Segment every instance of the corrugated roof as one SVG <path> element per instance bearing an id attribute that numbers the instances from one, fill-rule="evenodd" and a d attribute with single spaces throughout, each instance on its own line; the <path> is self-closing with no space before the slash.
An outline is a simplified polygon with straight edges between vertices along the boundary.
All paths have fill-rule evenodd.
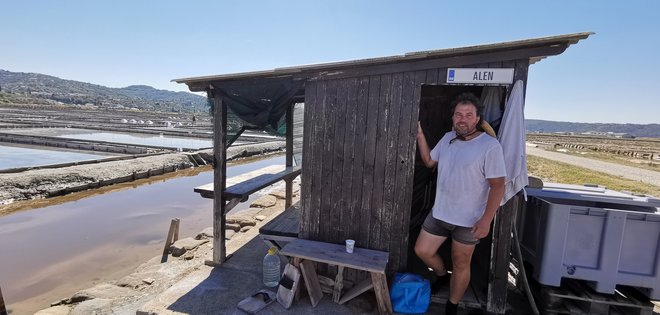
<path id="1" fill-rule="evenodd" d="M 594 32 L 577 33 L 553 36 L 497 43 L 426 51 L 412 52 L 401 55 L 344 61 L 276 68 L 271 70 L 257 71 L 227 74 L 184 78 L 171 80 L 178 83 L 184 83 L 190 85 L 197 85 L 217 81 L 226 81 L 250 78 L 259 78 L 287 76 L 310 71 L 330 71 L 350 67 L 388 64 L 400 62 L 427 59 L 432 59 L 460 55 L 465 55 L 489 52 L 557 45 L 567 45 L 569 46 L 589 37 Z M 548 56 L 544 55 L 530 57 L 530 64 L 538 61 Z"/>

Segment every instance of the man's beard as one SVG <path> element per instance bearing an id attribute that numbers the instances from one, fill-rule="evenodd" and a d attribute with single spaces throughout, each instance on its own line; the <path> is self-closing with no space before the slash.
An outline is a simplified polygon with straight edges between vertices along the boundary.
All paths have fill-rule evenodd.
<path id="1" fill-rule="evenodd" d="M 474 133 L 474 132 L 476 129 L 476 125 L 471 128 L 470 127 L 468 124 L 461 126 L 457 124 L 454 127 L 455 132 L 459 135 L 464 136 Z"/>

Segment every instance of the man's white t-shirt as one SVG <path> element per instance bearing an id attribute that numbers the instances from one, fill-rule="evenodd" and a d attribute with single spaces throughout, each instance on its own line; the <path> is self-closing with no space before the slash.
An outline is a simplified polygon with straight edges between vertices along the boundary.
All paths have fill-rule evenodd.
<path id="1" fill-rule="evenodd" d="M 471 227 L 480 219 L 484 212 L 490 188 L 487 179 L 502 177 L 506 175 L 503 153 L 500 143 L 494 138 L 485 133 L 467 141 L 457 139 L 450 143 L 457 135 L 453 130 L 445 134 L 430 153 L 432 159 L 438 162 L 437 188 L 435 201 L 432 209 L 433 217 L 454 225 L 466 227 Z"/>

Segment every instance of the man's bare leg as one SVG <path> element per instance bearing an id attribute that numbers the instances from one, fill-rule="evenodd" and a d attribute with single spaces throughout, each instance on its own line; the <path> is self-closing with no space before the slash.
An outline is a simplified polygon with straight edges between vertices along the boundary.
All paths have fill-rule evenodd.
<path id="1" fill-rule="evenodd" d="M 422 229 L 415 245 L 415 253 L 421 260 L 439 276 L 443 276 L 447 274 L 444 262 L 437 252 L 440 247 L 448 237 L 433 235 Z"/>
<path id="2" fill-rule="evenodd" d="M 458 304 L 462 298 L 469 284 L 471 275 L 470 270 L 472 255 L 476 245 L 467 245 L 456 241 L 452 241 L 452 262 L 453 266 L 452 275 L 450 282 L 450 290 L 449 301 L 455 304 Z"/>

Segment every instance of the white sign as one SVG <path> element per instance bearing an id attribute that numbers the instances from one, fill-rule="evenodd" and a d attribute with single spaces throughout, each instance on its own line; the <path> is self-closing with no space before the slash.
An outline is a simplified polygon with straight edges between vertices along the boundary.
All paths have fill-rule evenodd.
<path id="1" fill-rule="evenodd" d="M 458 83 L 481 84 L 512 84 L 513 82 L 514 68 L 448 68 L 446 83 Z"/>

